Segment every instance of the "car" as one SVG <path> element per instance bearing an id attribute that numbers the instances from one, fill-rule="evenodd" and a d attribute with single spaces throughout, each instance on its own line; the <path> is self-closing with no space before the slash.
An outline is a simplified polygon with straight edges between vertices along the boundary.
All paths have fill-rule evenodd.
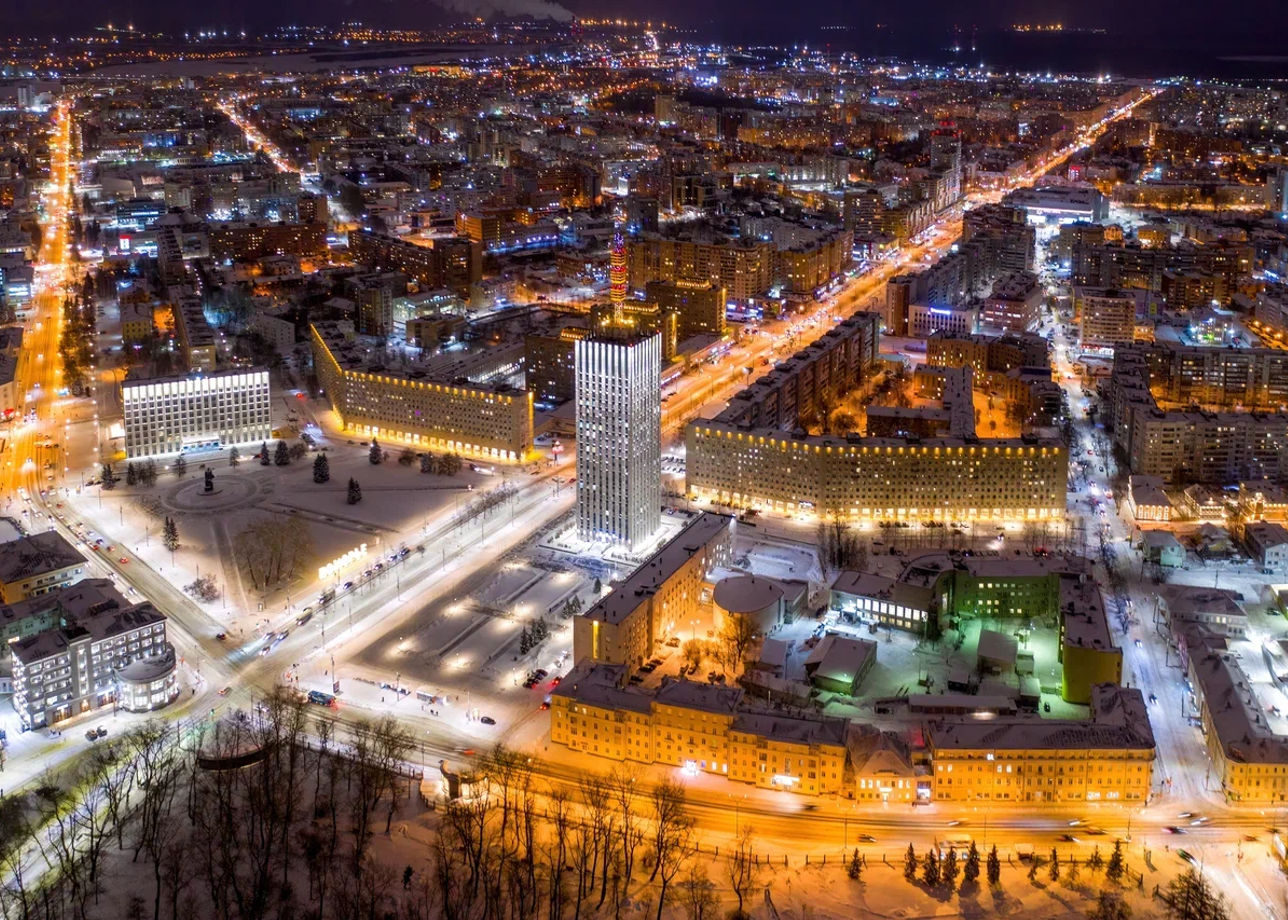
<path id="1" fill-rule="evenodd" d="M 1136 648 L 1143 648 L 1141 639 L 1137 638 L 1134 642 Z"/>
<path id="2" fill-rule="evenodd" d="M 1182 835 L 1186 833 L 1184 829 L 1177 826 L 1166 826 L 1165 829 L 1168 833 L 1179 835 Z"/>
<path id="3" fill-rule="evenodd" d="M 218 695 L 222 697 L 226 696 L 230 693 L 232 688 L 229 686 L 225 686 L 218 691 Z"/>
<path id="4" fill-rule="evenodd" d="M 343 590 L 348 590 L 352 588 L 354 583 L 351 581 L 346 581 L 343 585 Z"/>
<path id="5" fill-rule="evenodd" d="M 1195 864 L 1196 860 L 1194 856 L 1186 850 L 1178 848 L 1177 853 L 1178 856 L 1190 864 Z"/>
<path id="6" fill-rule="evenodd" d="M 872 843 L 876 843 L 876 838 L 872 835 L 864 833 L 866 834 L 859 834 L 857 838 L 859 842 Z"/>
<path id="7" fill-rule="evenodd" d="M 550 703 L 547 699 L 540 704 L 539 709 L 543 711 L 550 709 Z"/>
<path id="8" fill-rule="evenodd" d="M 216 633 L 215 638 L 220 641 L 223 641 L 227 639 L 227 632 L 220 632 Z"/>
<path id="9" fill-rule="evenodd" d="M 1086 819 L 1080 818 L 1076 818 L 1068 822 L 1068 827 L 1077 827 L 1087 823 Z"/>
<path id="10" fill-rule="evenodd" d="M 960 826 L 963 822 L 959 819 L 954 819 L 947 822 L 947 827 L 955 827 Z"/>
<path id="11" fill-rule="evenodd" d="M 119 559 L 119 563 L 122 564 L 128 564 L 129 560 L 125 557 L 120 557 Z"/>
<path id="12" fill-rule="evenodd" d="M 1201 815 L 1196 815 L 1190 822 L 1191 826 L 1202 826 L 1211 821 L 1209 817 Z"/>
<path id="13" fill-rule="evenodd" d="M 489 716 L 482 716 L 479 720 L 482 724 L 492 726 L 496 725 L 496 720 Z"/>
<path id="14" fill-rule="evenodd" d="M 296 626 L 304 626 L 311 618 L 313 614 L 312 614 L 311 610 L 306 612 L 296 619 Z"/>

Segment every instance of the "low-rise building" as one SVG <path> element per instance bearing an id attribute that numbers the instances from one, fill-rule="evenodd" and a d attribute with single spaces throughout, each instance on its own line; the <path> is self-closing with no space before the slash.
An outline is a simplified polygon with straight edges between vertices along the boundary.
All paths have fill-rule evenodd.
<path id="1" fill-rule="evenodd" d="M 812 684 L 818 689 L 853 697 L 877 659 L 877 643 L 870 640 L 852 638 L 834 634 L 824 636 L 810 652 L 804 663 L 804 669 Z"/>
<path id="2" fill-rule="evenodd" d="M 655 642 L 690 628 L 694 618 L 710 619 L 702 597 L 703 585 L 712 569 L 729 564 L 731 558 L 734 522 L 733 517 L 703 512 L 688 523 L 682 531 L 660 548 L 615 588 L 573 621 L 573 647 L 575 661 L 596 661 L 637 667 L 652 656 Z"/>
<path id="3" fill-rule="evenodd" d="M 1261 521 L 1247 524 L 1244 529 L 1244 537 L 1250 554 L 1259 564 L 1264 574 L 1283 575 L 1288 573 L 1288 528 L 1276 521 Z"/>
<path id="4" fill-rule="evenodd" d="M 1091 719 L 1084 721 L 1027 717 L 1001 717 L 985 720 L 965 718 L 936 720 L 927 727 L 927 741 L 934 769 L 934 799 L 947 802 L 1001 802 L 1047 804 L 1105 801 L 1126 804 L 1145 804 L 1150 793 L 1156 744 L 1141 691 L 1103 683 L 1091 689 Z"/>
<path id="5" fill-rule="evenodd" d="M 11 605 L 81 581 L 88 567 L 86 561 L 68 541 L 55 531 L 45 531 L 0 544 L 0 601 Z"/>
<path id="6" fill-rule="evenodd" d="M 1224 639 L 1199 626 L 1190 626 L 1179 644 L 1183 665 L 1199 699 L 1200 713 L 1213 773 L 1228 800 L 1246 805 L 1279 805 L 1288 801 L 1288 736 L 1277 734 L 1271 727 L 1248 677 L 1237 658 L 1227 650 Z"/>
<path id="7" fill-rule="evenodd" d="M 1139 474 L 1132 474 L 1128 481 L 1128 507 L 1134 518 L 1139 521 L 1153 521 L 1166 522 L 1172 519 L 1172 504 L 1164 490 L 1164 481 L 1162 477 Z"/>
<path id="8" fill-rule="evenodd" d="M 554 744 L 614 760 L 665 764 L 688 770 L 713 774 L 759 787 L 783 789 L 810 795 L 834 794 L 846 791 L 846 720 L 790 715 L 746 708 L 742 689 L 666 677 L 655 694 L 625 688 L 627 669 L 624 665 L 581 661 L 551 693 L 551 739 Z"/>
<path id="9" fill-rule="evenodd" d="M 25 728 L 41 728 L 114 702 L 132 712 L 161 708 L 178 695 L 177 667 L 174 649 L 166 639 L 166 618 L 148 602 L 132 605 L 110 588 L 105 588 L 102 600 L 80 615 L 66 618 L 61 625 L 12 642 L 14 706 Z"/>
<path id="10" fill-rule="evenodd" d="M 1165 568 L 1178 568 L 1184 565 L 1185 558 L 1185 549 L 1176 536 L 1169 531 L 1159 530 L 1148 530 L 1143 533 L 1143 551 L 1147 560 Z"/>
<path id="11" fill-rule="evenodd" d="M 1195 626 L 1201 626 L 1210 634 L 1225 637 L 1241 637 L 1247 635 L 1248 623 L 1246 611 L 1242 607 L 1240 593 L 1234 591 L 1212 587 L 1174 584 L 1160 585 L 1154 601 L 1174 634 L 1179 634 Z"/>

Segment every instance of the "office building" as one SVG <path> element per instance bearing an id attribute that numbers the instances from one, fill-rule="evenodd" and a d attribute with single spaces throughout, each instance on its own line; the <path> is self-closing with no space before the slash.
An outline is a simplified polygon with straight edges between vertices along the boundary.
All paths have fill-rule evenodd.
<path id="1" fill-rule="evenodd" d="M 126 454 L 129 459 L 224 450 L 234 447 L 257 446 L 272 437 L 269 373 L 267 369 L 251 369 L 145 379 L 127 376 L 121 386 Z"/>
<path id="2" fill-rule="evenodd" d="M 661 432 L 660 371 L 662 358 L 661 335 L 638 333 L 625 326 L 617 326 L 577 341 L 574 346 L 577 450 L 577 525 L 580 538 L 624 543 L 632 552 L 641 550 L 656 536 L 660 523 L 661 489 Z"/>
<path id="3" fill-rule="evenodd" d="M 97 598 L 87 609 L 67 615 L 59 626 L 11 642 L 15 709 L 25 729 L 44 727 L 115 702 L 126 711 L 151 711 L 171 703 L 179 694 L 176 653 L 166 638 L 166 618 L 148 602 L 131 605 L 102 579 L 96 589 Z"/>
<path id="4" fill-rule="evenodd" d="M 515 462 L 528 458 L 533 442 L 531 394 L 504 383 L 488 382 L 521 366 L 522 345 L 482 354 L 475 371 L 466 365 L 476 360 L 449 361 L 429 369 L 387 367 L 372 358 L 336 323 L 313 323 L 309 329 L 319 381 L 344 430 L 386 441 L 402 442 L 429 450 L 453 452 L 473 458 Z"/>
<path id="5" fill-rule="evenodd" d="M 26 536 L 0 544 L 0 601 L 11 604 L 42 595 L 78 582 L 83 578 L 87 568 L 87 562 L 66 539 L 53 530 Z"/>
<path id="6" fill-rule="evenodd" d="M 651 555 L 623 581 L 572 622 L 574 659 L 627 665 L 634 669 L 653 656 L 655 646 L 670 637 L 697 636 L 697 622 L 703 625 L 703 635 L 714 625 L 702 598 L 703 586 L 714 569 L 728 565 L 732 560 L 734 520 L 731 516 L 702 512 L 686 524 L 683 530 Z"/>
<path id="7" fill-rule="evenodd" d="M 1029 217 L 1047 221 L 1064 223 L 1079 222 L 1102 223 L 1109 218 L 1109 202 L 1096 188 L 1079 186 L 1039 186 L 1012 191 L 1003 199 L 1006 205 L 1023 209 Z"/>

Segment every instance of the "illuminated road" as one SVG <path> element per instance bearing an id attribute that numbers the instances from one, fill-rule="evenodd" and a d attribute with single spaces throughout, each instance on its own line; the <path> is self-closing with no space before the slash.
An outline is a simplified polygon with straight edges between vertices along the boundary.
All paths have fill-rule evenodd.
<path id="1" fill-rule="evenodd" d="M 17 365 L 17 391 L 24 400 L 6 430 L 7 442 L 0 482 L 7 501 L 11 503 L 21 486 L 37 492 L 47 475 L 43 471 L 45 464 L 62 465 L 60 449 L 39 447 L 43 443 L 59 443 L 63 433 L 58 426 L 63 408 L 73 400 L 56 395 L 62 384 L 62 364 L 59 354 L 64 291 L 78 284 L 74 263 L 70 261 L 68 214 L 70 203 L 72 118 L 68 101 L 63 100 L 54 111 L 50 147 L 50 178 L 43 200 L 45 220 L 42 227 L 43 236 L 36 268 L 36 290 Z M 34 411 L 34 422 L 24 415 Z"/>

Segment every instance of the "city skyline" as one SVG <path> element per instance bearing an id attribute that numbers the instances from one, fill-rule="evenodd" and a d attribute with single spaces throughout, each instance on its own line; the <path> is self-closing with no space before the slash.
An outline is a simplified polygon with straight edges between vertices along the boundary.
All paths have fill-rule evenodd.
<path id="1" fill-rule="evenodd" d="M 395 2 L 368 21 L 296 25 L 158 35 L 147 3 L 73 36 L 0 41 L 0 805 L 0 915 L 35 920 L 265 920 L 438 920 L 686 920 L 958 914 L 1127 920 L 1287 920 L 1288 697 L 1288 96 L 1276 82 L 1203 77 L 1223 46 L 1159 71 L 1186 43 L 1150 48 L 1149 4 L 1111 15 L 1107 6 L 990 8 L 991 22 L 940 26 L 944 4 L 838 27 L 839 6 L 809 4 L 761 44 L 767 6 L 700 10 L 665 26 L 534 0 L 512 0 L 545 20 L 484 18 L 423 26 Z M 1234 26 L 1226 35 L 1251 63 L 1273 67 Z M 1183 5 L 1164 32 L 1177 37 L 1200 21 Z"/>

